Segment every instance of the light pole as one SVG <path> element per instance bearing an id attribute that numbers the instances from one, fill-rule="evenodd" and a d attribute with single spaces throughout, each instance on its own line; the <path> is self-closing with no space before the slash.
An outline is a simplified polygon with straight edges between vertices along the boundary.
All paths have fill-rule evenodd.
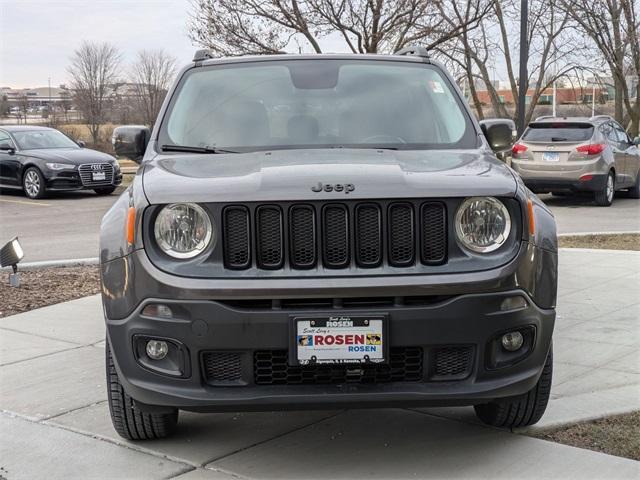
<path id="1" fill-rule="evenodd" d="M 527 0 L 521 0 L 520 35 L 519 81 L 518 94 L 518 109 L 517 126 L 518 136 L 523 133 L 525 126 L 526 94 L 527 79 L 528 75 L 527 70 L 528 48 L 527 34 L 528 16 L 528 4 Z"/>
<path id="2" fill-rule="evenodd" d="M 51 125 L 52 120 L 51 118 L 52 112 L 52 108 L 51 87 L 51 77 L 48 77 L 48 101 L 47 105 L 48 115 L 49 125 Z"/>

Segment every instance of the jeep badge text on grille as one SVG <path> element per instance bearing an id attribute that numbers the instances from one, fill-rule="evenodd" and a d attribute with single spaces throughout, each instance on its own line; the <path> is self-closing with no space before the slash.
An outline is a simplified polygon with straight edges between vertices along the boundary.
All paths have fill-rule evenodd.
<path id="1" fill-rule="evenodd" d="M 318 192 L 324 191 L 329 192 L 333 191 L 340 192 L 344 192 L 346 195 L 355 190 L 355 185 L 351 184 L 323 184 L 319 181 L 318 184 L 311 187 L 311 191 Z"/>

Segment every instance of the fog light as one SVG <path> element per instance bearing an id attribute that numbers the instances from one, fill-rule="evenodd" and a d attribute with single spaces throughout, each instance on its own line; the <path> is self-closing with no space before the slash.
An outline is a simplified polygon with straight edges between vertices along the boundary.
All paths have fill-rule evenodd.
<path id="1" fill-rule="evenodd" d="M 168 350 L 168 346 L 167 342 L 163 341 L 155 340 L 149 340 L 146 345 L 146 352 L 148 357 L 154 360 L 160 360 L 166 357 Z"/>
<path id="2" fill-rule="evenodd" d="M 510 332 L 503 335 L 501 341 L 503 348 L 508 351 L 512 352 L 516 351 L 522 347 L 524 339 L 522 334 L 518 331 L 513 331 L 515 332 Z"/>

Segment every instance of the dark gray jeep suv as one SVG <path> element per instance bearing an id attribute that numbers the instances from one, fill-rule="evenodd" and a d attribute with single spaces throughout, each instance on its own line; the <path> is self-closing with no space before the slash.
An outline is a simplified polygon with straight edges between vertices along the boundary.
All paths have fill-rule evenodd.
<path id="1" fill-rule="evenodd" d="M 176 427 L 179 410 L 210 412 L 291 409 L 473 405 L 484 423 L 511 428 L 535 423 L 543 415 L 550 392 L 557 277 L 556 231 L 553 216 L 506 165 L 495 158 L 494 151 L 510 149 L 513 122 L 497 120 L 477 123 L 451 77 L 421 49 L 410 49 L 394 55 L 285 55 L 214 59 L 205 51 L 197 52 L 194 62 L 181 71 L 163 106 L 152 132 L 142 127 L 120 127 L 112 138 L 117 152 L 142 162 L 134 181 L 102 220 L 100 254 L 103 302 L 107 329 L 107 381 L 112 420 L 118 433 L 129 440 L 164 437 Z"/>

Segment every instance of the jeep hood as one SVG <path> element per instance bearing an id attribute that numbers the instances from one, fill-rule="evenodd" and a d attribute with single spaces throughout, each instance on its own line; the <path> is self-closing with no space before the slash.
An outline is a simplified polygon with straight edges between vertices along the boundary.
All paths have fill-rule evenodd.
<path id="1" fill-rule="evenodd" d="M 486 195 L 499 196 L 514 196 L 517 184 L 510 169 L 486 151 L 424 150 L 401 151 L 365 149 L 285 150 L 236 154 L 181 154 L 159 155 L 144 165 L 143 188 L 150 203 L 195 202 L 231 202 L 304 200 L 445 197 Z M 352 192 L 338 191 L 312 191 L 319 184 L 351 184 L 356 187 Z"/>

